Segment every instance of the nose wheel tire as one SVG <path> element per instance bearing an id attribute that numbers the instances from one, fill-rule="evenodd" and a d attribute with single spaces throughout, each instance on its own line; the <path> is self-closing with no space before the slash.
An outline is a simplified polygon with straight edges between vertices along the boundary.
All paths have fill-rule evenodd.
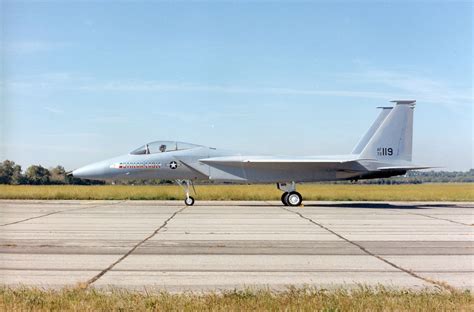
<path id="1" fill-rule="evenodd" d="M 294 207 L 299 206 L 302 204 L 303 199 L 300 193 L 296 192 L 291 192 L 285 197 L 287 205 L 292 206 Z"/>
<path id="2" fill-rule="evenodd" d="M 281 197 L 281 202 L 286 206 L 288 206 L 289 205 L 287 201 L 287 197 L 289 194 L 288 192 L 284 192 Z"/>
<path id="3" fill-rule="evenodd" d="M 195 201 L 193 197 L 189 196 L 190 197 L 186 198 L 184 202 L 185 202 L 186 206 L 193 206 Z"/>

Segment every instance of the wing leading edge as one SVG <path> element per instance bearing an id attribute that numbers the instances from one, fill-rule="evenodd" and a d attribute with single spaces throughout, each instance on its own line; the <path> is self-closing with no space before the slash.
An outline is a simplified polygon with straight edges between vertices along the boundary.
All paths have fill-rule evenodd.
<path id="1" fill-rule="evenodd" d="M 213 158 L 201 159 L 200 162 L 210 165 L 216 164 L 217 165 L 227 165 L 242 166 L 248 164 L 291 164 L 341 164 L 359 161 L 360 159 L 349 154 L 349 157 L 345 156 L 337 156 L 324 158 L 308 157 L 272 157 L 250 156 L 241 156 L 219 157 Z"/>

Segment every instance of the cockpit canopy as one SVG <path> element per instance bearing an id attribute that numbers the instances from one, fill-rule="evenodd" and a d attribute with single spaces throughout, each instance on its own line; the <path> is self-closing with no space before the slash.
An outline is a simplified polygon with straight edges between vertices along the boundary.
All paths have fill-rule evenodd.
<path id="1" fill-rule="evenodd" d="M 188 143 L 172 141 L 156 141 L 144 145 L 134 150 L 129 154 L 136 155 L 140 155 L 160 153 L 167 152 L 185 150 L 200 147 L 199 145 L 192 144 Z"/>

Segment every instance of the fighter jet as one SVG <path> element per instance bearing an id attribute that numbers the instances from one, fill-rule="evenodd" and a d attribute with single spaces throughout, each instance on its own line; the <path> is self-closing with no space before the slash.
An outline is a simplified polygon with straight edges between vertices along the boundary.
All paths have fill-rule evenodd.
<path id="1" fill-rule="evenodd" d="M 173 141 L 158 141 L 145 144 L 127 154 L 85 166 L 71 172 L 74 177 L 97 180 L 150 179 L 159 179 L 174 180 L 185 189 L 185 205 L 192 206 L 195 201 L 190 192 L 195 181 L 209 180 L 222 182 L 253 183 L 275 183 L 278 189 L 282 191 L 281 202 L 287 206 L 300 206 L 303 201 L 302 195 L 296 191 L 296 183 L 309 182 L 347 180 L 355 181 L 363 179 L 386 178 L 405 174 L 409 170 L 425 169 L 430 167 L 414 165 L 412 161 L 413 114 L 416 100 L 396 100 L 393 107 L 379 107 L 381 111 L 378 117 L 350 154 L 333 156 L 266 156 L 232 152 L 205 146 Z"/>

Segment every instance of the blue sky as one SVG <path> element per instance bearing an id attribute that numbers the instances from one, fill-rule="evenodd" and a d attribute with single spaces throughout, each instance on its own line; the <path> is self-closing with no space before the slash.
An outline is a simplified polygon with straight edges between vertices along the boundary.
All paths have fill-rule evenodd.
<path id="1" fill-rule="evenodd" d="M 378 114 L 375 106 L 386 105 L 391 99 L 416 99 L 414 146 L 414 162 L 440 166 L 453 170 L 465 170 L 473 167 L 473 78 L 472 74 L 473 46 L 473 5 L 468 1 L 400 1 L 395 4 L 388 1 L 236 2 L 78 1 L 3 1 L 2 6 L 2 54 L 0 126 L 0 159 L 11 159 L 24 166 L 39 164 L 47 167 L 61 164 L 70 169 L 95 161 L 125 153 L 146 142 L 156 140 L 177 140 L 243 151 L 294 155 L 348 154 Z"/>

